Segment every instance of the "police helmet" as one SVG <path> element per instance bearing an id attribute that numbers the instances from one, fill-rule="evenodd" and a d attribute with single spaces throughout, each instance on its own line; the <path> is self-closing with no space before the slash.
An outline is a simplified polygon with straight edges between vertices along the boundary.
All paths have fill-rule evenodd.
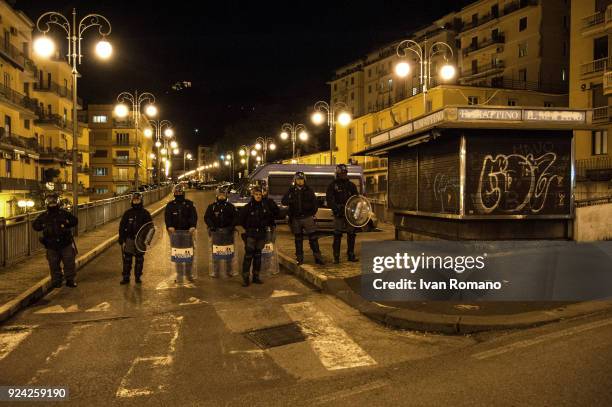
<path id="1" fill-rule="evenodd" d="M 348 173 L 348 169 L 346 165 L 344 164 L 338 164 L 336 167 L 336 174 L 339 175 L 347 175 Z"/>
<path id="2" fill-rule="evenodd" d="M 131 199 L 134 200 L 134 199 L 138 199 L 142 200 L 143 196 L 141 192 L 137 191 L 133 191 L 131 195 Z"/>
<path id="3" fill-rule="evenodd" d="M 297 180 L 300 179 L 304 180 L 304 182 L 306 181 L 306 177 L 304 173 L 305 172 L 299 171 L 295 173 L 293 178 L 293 182 L 296 183 Z"/>
<path id="4" fill-rule="evenodd" d="M 56 208 L 61 206 L 61 202 L 59 196 L 56 194 L 50 194 L 45 197 L 45 206 L 48 208 Z"/>
<path id="5" fill-rule="evenodd" d="M 183 184 L 181 183 L 179 183 L 175 185 L 173 191 L 174 196 L 183 196 L 185 193 L 185 189 Z"/>

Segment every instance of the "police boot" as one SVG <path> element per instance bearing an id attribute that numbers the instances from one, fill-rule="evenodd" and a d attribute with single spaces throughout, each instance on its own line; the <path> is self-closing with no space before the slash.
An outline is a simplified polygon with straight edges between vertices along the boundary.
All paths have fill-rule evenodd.
<path id="1" fill-rule="evenodd" d="M 334 234 L 333 245 L 333 250 L 334 262 L 335 264 L 339 264 L 340 260 L 340 250 L 341 244 L 342 234 Z"/>
<path id="2" fill-rule="evenodd" d="M 252 273 L 253 275 L 252 282 L 255 284 L 263 284 L 262 280 L 259 278 L 259 274 L 261 269 L 261 255 L 255 255 L 253 261 L 253 269 Z"/>
<path id="3" fill-rule="evenodd" d="M 315 263 L 319 265 L 324 265 L 324 263 L 320 250 L 319 244 L 317 238 L 312 238 L 314 239 L 309 239 L 309 243 L 311 248 L 313 252 L 313 255 L 315 259 Z"/>
<path id="4" fill-rule="evenodd" d="M 243 264 L 242 277 L 243 281 L 242 286 L 247 288 L 250 284 L 250 268 L 251 262 L 249 258 L 247 261 L 247 257 L 246 255 Z"/>
<path id="5" fill-rule="evenodd" d="M 348 260 L 351 262 L 357 262 L 358 260 L 355 255 L 355 248 L 356 234 L 352 233 L 347 235 L 347 241 L 348 251 L 347 249 Z"/>
<path id="6" fill-rule="evenodd" d="M 303 245 L 303 239 L 299 238 L 296 235 L 295 242 L 295 246 L 296 258 L 298 265 L 299 265 L 303 264 L 304 260 Z"/>

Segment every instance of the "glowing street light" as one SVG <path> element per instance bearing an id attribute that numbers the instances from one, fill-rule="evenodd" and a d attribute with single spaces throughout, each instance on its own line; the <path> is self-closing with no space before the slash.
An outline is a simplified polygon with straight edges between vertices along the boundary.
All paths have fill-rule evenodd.
<path id="1" fill-rule="evenodd" d="M 151 138 L 153 134 L 153 130 L 150 128 L 148 128 L 144 130 L 144 133 L 143 131 L 145 137 L 150 138 Z"/>
<path id="2" fill-rule="evenodd" d="M 35 39 L 33 46 L 35 53 L 41 57 L 48 58 L 52 56 L 55 51 L 55 44 L 50 38 L 44 35 Z"/>
<path id="3" fill-rule="evenodd" d="M 174 148 L 173 150 L 173 154 L 176 155 L 178 155 L 180 151 L 178 148 Z"/>
<path id="4" fill-rule="evenodd" d="M 113 49 L 111 44 L 108 41 L 104 40 L 100 40 L 96 45 L 95 50 L 96 54 L 102 59 L 107 60 L 105 59 L 109 59 L 112 54 Z"/>
<path id="5" fill-rule="evenodd" d="M 330 153 L 330 164 L 333 164 L 334 137 L 335 133 L 335 128 L 336 120 L 341 126 L 346 126 L 351 123 L 352 118 L 347 105 L 341 102 L 331 105 L 324 101 L 317 101 L 314 106 L 314 112 L 311 117 L 311 120 L 318 125 L 324 123 L 325 119 L 324 113 L 327 113 L 327 124 L 329 127 Z"/>
<path id="6" fill-rule="evenodd" d="M 114 113 L 117 117 L 122 118 L 123 118 L 127 117 L 129 113 L 129 109 L 127 105 L 123 103 L 121 103 L 116 105 L 114 109 Z"/>
<path id="7" fill-rule="evenodd" d="M 178 147 L 178 143 L 177 142 L 173 140 L 173 141 L 170 142 L 170 146 L 173 150 L 174 149 Z"/>
<path id="8" fill-rule="evenodd" d="M 296 143 L 298 136 L 301 141 L 305 141 L 308 139 L 308 135 L 305 125 L 301 124 L 289 123 L 284 123 L 281 127 L 281 133 L 280 135 L 281 139 L 286 140 L 291 136 L 292 148 L 292 158 L 294 158 L 296 154 Z"/>

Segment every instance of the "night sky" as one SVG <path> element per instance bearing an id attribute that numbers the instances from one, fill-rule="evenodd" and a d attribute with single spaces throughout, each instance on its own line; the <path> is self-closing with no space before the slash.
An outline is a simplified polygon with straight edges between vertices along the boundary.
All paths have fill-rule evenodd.
<path id="1" fill-rule="evenodd" d="M 309 125 L 307 114 L 316 100 L 329 98 L 328 82 L 335 69 L 360 57 L 376 47 L 397 39 L 447 13 L 471 2 L 470 0 L 385 1 L 285 2 L 202 1 L 198 4 L 194 1 L 92 1 L 16 0 L 16 7 L 24 11 L 34 21 L 43 11 L 56 10 L 68 15 L 75 6 L 79 17 L 92 12 L 103 14 L 110 20 L 113 28 L 110 39 L 114 47 L 114 56 L 104 63 L 96 59 L 92 50 L 97 36 L 93 29 L 85 35 L 83 64 L 80 68 L 83 77 L 79 84 L 79 94 L 88 103 L 112 103 L 119 92 L 126 90 L 150 91 L 156 95 L 162 118 L 171 120 L 175 125 L 180 144 L 193 149 L 198 144 L 210 145 L 218 141 L 226 148 L 243 142 L 257 134 L 263 136 L 275 136 L 283 121 L 303 122 Z M 171 86 L 177 81 L 191 81 L 192 88 L 175 91 Z M 325 128 L 318 131 L 321 149 L 328 148 Z"/>

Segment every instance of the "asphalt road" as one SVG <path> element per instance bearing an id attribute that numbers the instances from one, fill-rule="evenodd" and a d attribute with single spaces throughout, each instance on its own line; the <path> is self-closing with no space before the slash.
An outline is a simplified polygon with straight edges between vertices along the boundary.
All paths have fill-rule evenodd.
<path id="1" fill-rule="evenodd" d="M 612 314 L 603 314 L 524 331 L 473 336 L 443 336 L 391 330 L 372 322 L 340 301 L 320 293 L 289 275 L 264 276 L 264 285 L 242 288 L 239 277 L 212 280 L 208 275 L 207 237 L 201 219 L 198 234 L 198 278 L 192 286 L 176 286 L 166 234 L 162 234 L 153 251 L 147 254 L 142 286 L 120 286 L 121 264 L 119 245 L 109 250 L 80 271 L 78 289 L 62 288 L 0 327 L 0 385 L 31 386 L 69 386 L 71 400 L 60 405 L 238 406 L 331 405 L 373 406 L 385 405 L 570 406 L 612 406 Z M 250 331 L 294 323 L 299 323 L 304 336 L 297 342 L 263 350 L 247 337 Z M 213 194 L 196 191 L 189 196 L 195 200 L 200 217 Z"/>

